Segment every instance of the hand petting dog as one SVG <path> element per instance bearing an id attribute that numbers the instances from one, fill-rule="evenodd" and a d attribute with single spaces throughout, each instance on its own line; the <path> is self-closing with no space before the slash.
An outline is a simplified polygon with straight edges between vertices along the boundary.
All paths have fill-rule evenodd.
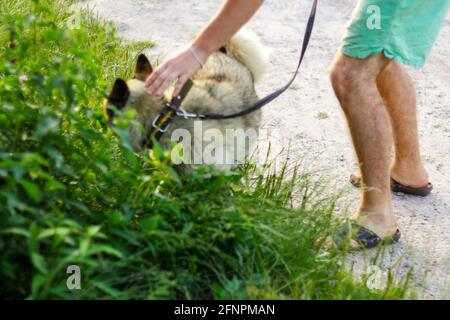
<path id="1" fill-rule="evenodd" d="M 162 96 L 167 88 L 176 80 L 177 80 L 173 96 L 177 96 L 180 92 L 187 80 L 197 72 L 203 65 L 209 55 L 201 50 L 197 50 L 191 47 L 182 51 L 166 61 L 154 72 L 150 76 L 145 83 L 149 95 L 154 96 Z"/>

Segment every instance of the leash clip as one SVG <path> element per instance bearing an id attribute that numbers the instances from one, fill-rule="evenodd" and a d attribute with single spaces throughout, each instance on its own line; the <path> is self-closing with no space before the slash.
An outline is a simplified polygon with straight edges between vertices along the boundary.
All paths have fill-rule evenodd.
<path id="1" fill-rule="evenodd" d="M 158 126 L 157 123 L 159 120 L 161 116 L 161 114 L 158 114 L 155 118 L 152 123 L 152 127 L 161 133 L 165 133 L 168 129 L 170 127 L 170 123 L 163 129 Z"/>
<path id="2" fill-rule="evenodd" d="M 186 119 L 193 118 L 199 118 L 199 115 L 195 113 L 191 113 L 186 111 L 186 110 L 181 107 L 180 106 L 177 110 L 176 108 L 176 115 L 179 116 L 180 116 Z"/>

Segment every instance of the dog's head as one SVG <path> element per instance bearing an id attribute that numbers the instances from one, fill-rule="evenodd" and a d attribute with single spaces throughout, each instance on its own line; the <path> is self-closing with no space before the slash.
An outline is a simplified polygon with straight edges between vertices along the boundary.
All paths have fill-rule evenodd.
<path id="1" fill-rule="evenodd" d="M 162 97 L 153 97 L 148 95 L 144 82 L 153 71 L 151 64 L 145 55 L 141 54 L 138 58 L 132 79 L 126 81 L 122 79 L 116 79 L 110 94 L 106 102 L 105 112 L 110 124 L 112 124 L 114 119 L 117 115 L 115 110 L 125 111 L 128 109 L 135 109 L 137 112 L 136 122 L 130 125 L 130 137 L 132 146 L 135 151 L 140 151 L 145 137 L 145 131 L 150 127 L 153 120 L 164 106 L 164 101 Z"/>

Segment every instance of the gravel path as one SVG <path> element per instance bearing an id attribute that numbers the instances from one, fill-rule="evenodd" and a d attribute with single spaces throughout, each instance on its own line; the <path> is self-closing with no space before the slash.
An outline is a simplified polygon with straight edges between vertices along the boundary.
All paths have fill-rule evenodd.
<path id="1" fill-rule="evenodd" d="M 402 243 L 387 250 L 379 265 L 382 272 L 395 265 L 402 274 L 414 267 L 413 283 L 420 289 L 419 299 L 450 299 L 450 107 L 450 21 L 448 17 L 436 46 L 425 69 L 411 71 L 417 87 L 419 104 L 420 132 L 423 156 L 435 187 L 433 194 L 424 200 L 406 196 L 394 196 L 394 204 L 403 233 Z M 306 158 L 312 169 L 319 172 L 320 178 L 328 181 L 332 189 L 346 187 L 349 174 L 356 170 L 356 162 L 345 122 L 328 80 L 327 69 L 336 52 L 355 3 L 350 0 L 321 0 L 315 31 L 299 78 L 291 90 L 264 110 L 265 127 L 281 129 L 280 143 L 285 146 L 291 140 L 291 158 Z M 158 46 L 147 52 L 150 57 L 164 56 L 186 45 L 213 14 L 222 0 L 88 0 L 87 4 L 103 17 L 115 23 L 121 35 L 128 40 L 153 40 Z M 283 84 L 296 64 L 298 46 L 306 22 L 310 1 L 290 0 L 266 0 L 263 7 L 249 25 L 272 50 L 272 54 L 268 74 L 258 89 L 261 95 L 267 93 Z M 355 270 L 366 270 L 370 265 L 375 252 L 368 251 L 353 256 L 352 261 L 355 265 Z M 358 191 L 350 187 L 340 205 L 350 212 L 357 207 Z"/>

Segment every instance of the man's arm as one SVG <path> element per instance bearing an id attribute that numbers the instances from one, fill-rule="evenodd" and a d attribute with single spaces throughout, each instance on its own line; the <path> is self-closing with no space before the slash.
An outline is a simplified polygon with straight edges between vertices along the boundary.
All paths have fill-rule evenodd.
<path id="1" fill-rule="evenodd" d="M 263 0 L 226 0 L 218 12 L 194 41 L 192 47 L 201 57 L 205 57 L 205 61 L 208 56 L 227 43 L 232 36 L 252 17 L 262 4 Z"/>
<path id="2" fill-rule="evenodd" d="M 184 50 L 164 63 L 147 79 L 146 84 L 149 95 L 162 95 L 174 80 L 179 79 L 173 95 L 178 95 L 183 86 L 187 80 L 200 69 L 202 64 L 206 62 L 207 58 L 221 47 L 226 44 L 233 35 L 252 17 L 262 4 L 264 0 L 225 0 L 223 4 L 219 10 L 193 42 L 190 48 Z"/>

